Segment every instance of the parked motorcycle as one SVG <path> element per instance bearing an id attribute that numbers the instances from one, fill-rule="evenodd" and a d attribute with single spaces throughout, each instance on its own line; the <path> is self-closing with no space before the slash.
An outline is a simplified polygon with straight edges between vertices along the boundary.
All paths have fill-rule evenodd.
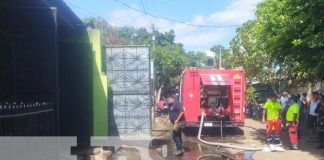
<path id="1" fill-rule="evenodd" d="M 162 115 L 167 115 L 168 113 L 168 107 L 165 101 L 164 100 L 160 100 L 162 101 L 159 101 L 159 104 L 158 102 L 156 107 L 155 114 L 156 117 L 160 117 Z"/>

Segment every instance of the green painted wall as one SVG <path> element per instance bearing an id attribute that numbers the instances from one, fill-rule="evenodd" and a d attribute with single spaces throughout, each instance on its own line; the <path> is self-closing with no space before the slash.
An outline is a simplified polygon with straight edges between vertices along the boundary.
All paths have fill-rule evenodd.
<path id="1" fill-rule="evenodd" d="M 102 73 L 102 58 L 101 54 L 102 54 L 101 48 L 102 50 L 100 34 L 100 30 L 96 29 L 89 29 L 88 32 L 93 51 L 93 136 L 108 136 L 108 100 L 107 81 L 107 77 L 106 75 Z"/>

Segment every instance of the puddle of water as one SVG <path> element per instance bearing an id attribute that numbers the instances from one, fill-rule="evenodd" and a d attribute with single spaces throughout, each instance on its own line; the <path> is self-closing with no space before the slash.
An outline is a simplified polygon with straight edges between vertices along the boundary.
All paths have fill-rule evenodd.
<path id="1" fill-rule="evenodd" d="M 157 139 L 153 140 L 148 148 L 144 150 L 148 150 L 149 158 L 155 160 L 198 160 L 199 157 L 206 156 L 200 160 L 226 160 L 227 158 L 217 156 L 213 157 L 207 157 L 206 155 L 216 154 L 216 146 L 209 146 L 204 144 L 200 144 L 197 140 L 195 136 L 187 136 L 183 135 L 184 152 L 183 156 L 178 157 L 174 155 L 175 147 L 171 139 L 170 134 L 169 136 L 167 132 L 162 139 Z M 139 156 L 139 153 L 135 150 L 128 149 L 125 151 L 120 151 L 118 155 L 121 157 L 128 157 L 128 159 L 132 159 Z M 236 160 L 252 160 L 252 156 L 253 152 L 242 152 L 235 155 L 228 153 Z M 241 143 L 246 138 L 241 135 L 235 136 L 229 135 L 224 138 L 224 142 L 235 143 Z M 216 136 L 205 136 L 203 139 L 216 142 L 220 142 L 220 137 Z"/>
<path id="2" fill-rule="evenodd" d="M 245 151 L 244 154 L 244 160 L 252 160 L 252 158 L 253 152 L 249 151 Z"/>
<path id="3" fill-rule="evenodd" d="M 237 153 L 235 156 L 235 160 L 252 160 L 252 156 L 254 152 L 248 151 L 243 151 L 245 152 Z"/>
<path id="4" fill-rule="evenodd" d="M 173 143 L 171 142 L 167 145 L 168 147 L 168 156 L 163 159 L 170 160 L 174 160 L 172 159 L 181 160 L 199 160 L 199 156 L 201 160 L 224 160 L 224 158 L 217 155 L 216 155 L 215 149 L 217 148 L 212 146 L 209 147 L 205 145 L 201 145 L 196 139 L 197 138 L 189 137 L 185 137 L 184 140 L 183 144 L 184 146 L 184 153 L 183 155 L 178 157 L 173 155 L 174 150 L 175 152 L 175 147 Z M 209 156 L 211 155 L 215 155 L 217 156 Z"/>
<path id="5" fill-rule="evenodd" d="M 184 153 L 183 156 L 176 156 L 173 154 L 175 150 L 175 146 L 170 142 L 166 144 L 161 145 L 160 147 L 156 147 L 153 149 L 147 149 L 149 154 L 149 158 L 155 160 L 227 160 L 227 158 L 221 157 L 216 155 L 216 147 L 210 146 L 212 147 L 208 147 L 198 144 L 200 143 L 196 143 L 188 142 L 187 141 L 183 144 L 185 145 L 184 149 Z M 141 160 L 139 151 L 135 149 L 129 148 L 122 148 L 117 151 L 115 155 L 114 153 L 113 159 L 122 160 L 131 160 L 135 159 L 137 160 Z M 235 155 L 234 154 L 235 160 L 252 160 L 252 156 L 253 152 L 242 152 Z M 216 156 L 208 156 L 211 155 L 213 154 Z"/>

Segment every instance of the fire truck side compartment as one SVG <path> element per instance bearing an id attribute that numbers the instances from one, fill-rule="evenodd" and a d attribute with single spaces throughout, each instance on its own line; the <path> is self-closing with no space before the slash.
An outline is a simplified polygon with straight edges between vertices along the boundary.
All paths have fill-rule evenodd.
<path id="1" fill-rule="evenodd" d="M 206 127 L 219 127 L 220 121 L 224 121 L 223 122 L 224 127 L 235 127 L 244 125 L 245 99 L 245 78 L 244 74 L 242 70 L 223 70 L 207 69 L 203 69 L 187 68 L 183 73 L 181 82 L 180 101 L 184 106 L 185 112 L 185 116 L 187 123 L 187 127 L 197 127 L 199 124 L 201 111 L 204 109 L 206 114 L 206 119 L 203 123 L 208 124 Z M 210 106 L 215 105 L 212 107 Z"/>

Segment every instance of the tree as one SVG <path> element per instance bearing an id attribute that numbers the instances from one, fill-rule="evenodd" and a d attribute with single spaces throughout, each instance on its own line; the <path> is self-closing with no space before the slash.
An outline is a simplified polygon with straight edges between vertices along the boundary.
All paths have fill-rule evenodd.
<path id="1" fill-rule="evenodd" d="M 249 102 L 253 102 L 255 98 L 254 95 L 254 94 L 256 90 L 254 87 L 250 86 L 246 89 L 246 97 L 248 101 Z"/>
<path id="2" fill-rule="evenodd" d="M 124 26 L 122 27 L 116 27 L 115 30 L 120 38 L 123 40 L 123 44 L 126 45 L 148 45 L 152 44 L 152 38 L 153 34 L 148 32 L 146 28 L 136 28 L 128 26 Z"/>
<path id="3" fill-rule="evenodd" d="M 156 86 L 159 91 L 157 92 L 161 92 L 162 89 L 168 90 L 175 86 L 175 85 L 179 83 L 182 71 L 184 70 L 186 64 L 185 61 L 185 54 L 183 49 L 181 45 L 177 44 L 171 44 L 173 45 L 159 46 L 161 45 L 156 46 L 153 50 L 154 63 L 156 82 Z"/>
<path id="4" fill-rule="evenodd" d="M 272 60 L 283 68 L 287 72 L 287 76 L 292 80 L 297 81 L 309 81 L 324 80 L 324 43 L 323 39 L 324 35 L 324 0 L 312 0 L 308 1 L 300 0 L 265 0 L 257 6 L 256 17 L 256 24 L 255 28 L 258 34 L 256 34 L 256 41 L 258 48 L 274 58 Z"/>
<path id="5" fill-rule="evenodd" d="M 257 47 L 255 38 L 258 33 L 256 27 L 256 21 L 252 20 L 254 21 L 249 21 L 245 23 L 237 29 L 237 33 L 230 43 L 230 52 L 226 58 L 226 61 L 231 68 L 243 68 L 246 74 L 247 81 L 251 83 L 254 82 L 259 82 L 265 84 L 271 84 L 273 89 L 277 94 L 279 91 L 279 87 L 278 83 L 280 82 L 281 74 L 281 70 L 277 70 L 278 66 L 273 60 L 267 52 L 265 52 Z"/>
<path id="6" fill-rule="evenodd" d="M 203 54 L 198 53 L 193 57 L 190 55 L 185 54 L 182 44 L 174 42 L 175 36 L 175 32 L 172 30 L 162 33 L 157 30 L 153 29 L 153 34 L 148 32 L 146 28 L 136 28 L 128 26 L 118 27 L 113 27 L 109 25 L 106 21 L 100 18 L 88 17 L 82 20 L 86 24 L 92 23 L 95 28 L 99 28 L 101 31 L 101 36 L 105 45 L 152 45 L 152 39 L 154 33 L 155 39 L 155 47 L 151 49 L 151 54 L 154 59 L 154 66 L 156 77 L 155 85 L 157 90 L 160 94 L 162 90 L 167 91 L 172 88 L 179 83 L 182 72 L 186 66 L 190 66 L 194 64 L 194 59 L 198 61 L 199 65 L 204 62 L 199 62 L 201 61 L 205 61 Z"/>
<path id="7" fill-rule="evenodd" d="M 215 45 L 209 49 L 215 53 L 215 66 L 218 67 L 219 65 L 219 52 L 221 52 L 222 64 L 222 66 L 220 67 L 227 69 L 231 68 L 231 60 L 229 59 L 230 54 L 229 49 L 228 49 L 223 46 L 218 44 L 219 45 Z"/>
<path id="8" fill-rule="evenodd" d="M 157 30 L 153 29 L 153 33 L 149 33 L 146 28 L 137 28 L 126 26 L 122 27 L 116 27 L 115 29 L 118 35 L 123 41 L 125 45 L 131 45 L 132 43 L 135 45 L 148 45 L 153 44 L 152 39 L 154 33 L 155 39 L 155 47 L 151 49 L 152 56 L 154 60 L 155 78 L 155 84 L 157 92 L 157 97 L 162 91 L 167 91 L 172 88 L 176 85 L 179 84 L 182 71 L 184 70 L 185 66 L 189 66 L 192 61 L 188 55 L 187 57 L 184 50 L 182 44 L 174 42 L 175 36 L 175 32 L 172 30 L 162 33 Z"/>
<path id="9" fill-rule="evenodd" d="M 150 33 L 148 32 L 146 28 L 136 28 L 128 26 L 124 26 L 122 27 L 116 27 L 115 30 L 119 37 L 123 40 L 123 44 L 126 45 L 133 45 L 131 44 L 138 45 L 149 45 L 153 43 L 152 40 L 152 39 L 154 33 L 155 39 L 155 45 L 161 46 L 165 46 L 169 45 L 174 44 L 175 34 L 176 33 L 172 30 L 162 33 L 157 30 L 154 29 L 153 33 Z"/>
<path id="10" fill-rule="evenodd" d="M 262 83 L 270 83 L 277 92 L 282 78 L 286 78 L 295 83 L 302 81 L 315 81 L 324 79 L 324 41 L 319 37 L 324 37 L 324 0 L 312 0 L 308 1 L 300 0 L 265 0 L 258 4 L 256 12 L 256 19 L 245 23 L 238 28 L 236 36 L 232 40 L 230 46 L 231 53 L 229 57 L 231 67 L 242 66 L 245 71 L 249 81 L 258 81 Z"/>
<path id="11" fill-rule="evenodd" d="M 258 49 L 255 44 L 254 33 L 255 21 L 250 21 L 245 23 L 237 29 L 237 34 L 230 43 L 231 54 L 229 54 L 227 60 L 231 68 L 235 68 L 242 67 L 245 71 L 247 79 L 251 82 L 254 81 L 264 82 L 265 83 L 270 80 L 274 76 L 275 72 L 275 68 L 274 64 L 270 61 L 270 57 L 266 54 Z"/>
<path id="12" fill-rule="evenodd" d="M 115 29 L 110 25 L 109 25 L 107 21 L 99 17 L 98 18 L 92 17 L 87 17 L 83 19 L 82 18 L 83 23 L 87 25 L 88 24 L 93 25 L 92 27 L 99 29 L 100 29 L 101 33 L 101 35 L 102 41 L 104 45 L 119 45 L 123 44 L 122 40 L 119 37 L 115 31 Z"/>
<path id="13" fill-rule="evenodd" d="M 186 66 L 188 67 L 192 67 L 203 68 L 207 66 L 208 60 L 208 56 L 203 52 L 199 51 L 193 52 L 195 51 L 190 51 L 185 54 L 185 58 Z"/>
<path id="14" fill-rule="evenodd" d="M 169 45 L 174 44 L 175 34 L 174 30 L 170 30 L 169 32 L 161 33 L 157 30 L 154 29 L 153 33 L 155 37 L 156 41 L 155 39 L 155 43 L 156 45 L 165 46 Z"/>

